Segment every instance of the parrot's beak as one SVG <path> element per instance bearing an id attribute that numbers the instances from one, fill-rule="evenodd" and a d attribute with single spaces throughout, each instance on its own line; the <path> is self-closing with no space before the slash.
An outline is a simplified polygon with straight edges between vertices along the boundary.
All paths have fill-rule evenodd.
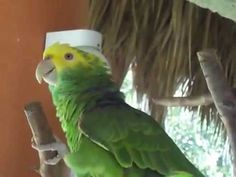
<path id="1" fill-rule="evenodd" d="M 44 59 L 46 60 L 42 60 L 37 66 L 35 74 L 37 81 L 41 84 L 43 79 L 46 83 L 47 83 L 51 85 L 56 85 L 56 71 L 55 66 L 52 61 L 51 59 Z"/>

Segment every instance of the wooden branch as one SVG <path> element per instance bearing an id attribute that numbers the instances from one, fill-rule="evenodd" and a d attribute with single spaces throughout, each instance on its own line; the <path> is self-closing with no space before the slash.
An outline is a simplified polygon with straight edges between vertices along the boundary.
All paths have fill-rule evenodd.
<path id="1" fill-rule="evenodd" d="M 197 96 L 179 97 L 165 97 L 154 99 L 153 100 L 153 101 L 156 105 L 172 107 L 185 106 L 202 106 L 202 105 L 206 106 L 212 104 L 213 102 L 212 96 L 209 94 L 205 94 L 203 95 Z"/>
<path id="2" fill-rule="evenodd" d="M 214 50 L 206 50 L 197 53 L 200 64 L 207 83 L 208 88 L 212 96 L 215 105 L 218 111 L 221 115 L 221 118 L 223 122 L 226 129 L 227 133 L 230 143 L 232 156 L 233 156 L 233 160 L 234 176 L 236 177 L 236 97 L 234 93 L 234 91 L 227 82 L 226 78 L 224 77 L 224 73 L 217 58 L 216 51 Z"/>
<path id="3" fill-rule="evenodd" d="M 27 118 L 28 123 L 31 129 L 33 135 L 33 139 L 36 145 L 47 144 L 49 144 L 56 141 L 49 126 L 45 115 L 39 102 L 33 102 L 26 105 L 24 111 Z M 58 153 L 54 151 L 51 151 L 47 152 L 39 152 L 40 168 L 36 171 L 43 177 L 69 177 L 70 175 L 70 171 L 66 166 L 62 160 L 56 165 L 48 165 L 44 164 L 44 160 L 54 158 L 57 154 Z"/>

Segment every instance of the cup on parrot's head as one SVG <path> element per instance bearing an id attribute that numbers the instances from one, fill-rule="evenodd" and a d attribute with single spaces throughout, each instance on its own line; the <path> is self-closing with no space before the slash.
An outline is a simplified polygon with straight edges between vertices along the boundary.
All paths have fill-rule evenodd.
<path id="1" fill-rule="evenodd" d="M 78 30 L 68 30 L 64 31 L 50 32 L 46 33 L 46 35 L 45 48 L 46 48 L 54 44 L 55 43 L 66 43 L 73 47 L 90 47 L 95 48 L 101 52 L 102 48 L 101 49 L 102 43 L 102 34 L 96 31 L 87 29 L 80 29 Z"/>

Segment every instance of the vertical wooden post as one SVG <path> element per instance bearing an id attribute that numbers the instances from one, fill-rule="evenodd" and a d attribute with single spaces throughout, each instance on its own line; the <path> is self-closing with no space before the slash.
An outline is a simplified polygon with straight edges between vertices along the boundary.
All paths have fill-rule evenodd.
<path id="1" fill-rule="evenodd" d="M 233 90 L 228 83 L 224 75 L 224 73 L 217 58 L 216 51 L 211 49 L 212 50 L 208 50 L 202 51 L 197 53 L 198 57 L 203 73 L 205 77 L 208 88 L 212 96 L 215 105 L 220 115 L 226 129 L 227 133 L 230 143 L 231 149 L 231 153 L 233 157 L 233 162 L 234 176 L 236 177 L 236 98 L 235 94 Z"/>
<path id="2" fill-rule="evenodd" d="M 39 145 L 52 143 L 56 141 L 50 128 L 48 124 L 46 116 L 43 111 L 41 104 L 38 102 L 34 102 L 27 104 L 25 107 L 25 114 L 27 118 L 28 123 L 32 132 L 33 138 L 34 141 L 36 145 Z M 66 166 L 62 160 L 56 165 L 48 165 L 44 164 L 45 159 L 50 159 L 56 156 L 58 152 L 52 151 L 48 151 L 50 152 L 39 152 L 40 167 L 37 171 L 39 172 L 42 177 L 69 177 L 70 175 L 70 171 Z"/>

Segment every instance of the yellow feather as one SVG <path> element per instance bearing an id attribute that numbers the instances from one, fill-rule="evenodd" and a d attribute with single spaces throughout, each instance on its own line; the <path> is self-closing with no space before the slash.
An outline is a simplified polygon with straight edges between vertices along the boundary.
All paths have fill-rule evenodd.
<path id="1" fill-rule="evenodd" d="M 50 58 L 54 64 L 58 72 L 59 71 L 60 71 L 67 68 L 73 68 L 78 66 L 79 65 L 88 66 L 88 67 L 90 66 L 89 63 L 94 56 L 93 56 L 78 49 L 74 47 L 72 47 L 68 44 L 64 44 L 56 43 L 50 46 L 44 51 L 43 56 L 44 59 Z M 71 54 L 73 55 L 73 59 L 71 60 L 66 60 L 65 57 L 66 54 Z"/>

